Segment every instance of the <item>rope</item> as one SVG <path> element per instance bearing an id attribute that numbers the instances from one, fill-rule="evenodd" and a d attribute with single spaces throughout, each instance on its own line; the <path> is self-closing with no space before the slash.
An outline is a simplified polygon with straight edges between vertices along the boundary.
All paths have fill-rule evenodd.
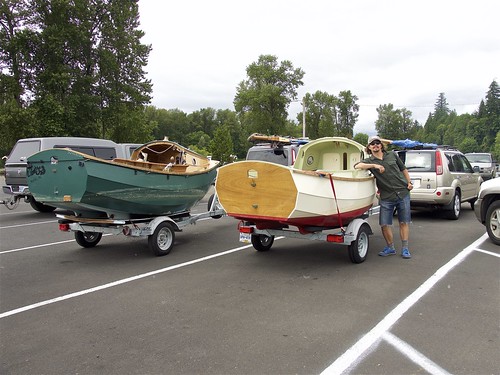
<path id="1" fill-rule="evenodd" d="M 345 232 L 345 228 L 344 230 L 342 219 L 338 205 L 337 196 L 336 198 L 336 193 L 333 181 L 332 174 L 328 174 L 329 176 L 330 182 L 334 196 L 334 198 L 337 210 L 338 218 L 339 223 L 341 231 L 344 233 Z"/>

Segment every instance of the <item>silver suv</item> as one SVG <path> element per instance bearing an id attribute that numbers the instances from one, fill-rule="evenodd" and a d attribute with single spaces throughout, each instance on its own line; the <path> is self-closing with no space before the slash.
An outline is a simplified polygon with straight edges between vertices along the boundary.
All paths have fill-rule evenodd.
<path id="1" fill-rule="evenodd" d="M 459 218 L 462 202 L 469 202 L 473 209 L 482 181 L 478 167 L 473 168 L 463 153 L 457 150 L 448 149 L 443 147 L 432 149 L 412 149 L 396 151 L 406 166 L 414 186 L 410 196 L 412 208 L 431 208 L 441 210 L 448 219 L 456 220 Z"/>
<path id="2" fill-rule="evenodd" d="M 466 153 L 465 155 L 473 167 L 477 166 L 484 181 L 495 177 L 496 173 L 496 162 L 494 161 L 491 153 Z"/>

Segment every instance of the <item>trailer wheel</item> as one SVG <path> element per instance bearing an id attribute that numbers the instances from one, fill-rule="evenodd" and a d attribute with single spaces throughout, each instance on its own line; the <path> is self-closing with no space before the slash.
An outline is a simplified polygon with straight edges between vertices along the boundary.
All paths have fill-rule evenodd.
<path id="1" fill-rule="evenodd" d="M 88 232 L 76 231 L 75 234 L 75 239 L 77 243 L 81 246 L 85 248 L 91 248 L 96 246 L 100 241 L 102 237 L 102 233 L 96 232 Z"/>
<path id="2" fill-rule="evenodd" d="M 348 247 L 348 251 L 350 259 L 354 263 L 361 263 L 365 261 L 367 256 L 369 245 L 369 235 L 371 232 L 368 224 L 363 224 L 359 229 L 356 238 Z"/>
<path id="3" fill-rule="evenodd" d="M 148 236 L 148 241 L 149 247 L 156 256 L 163 256 L 169 254 L 173 246 L 175 237 L 175 233 L 174 228 L 172 224 L 168 222 L 161 222 L 156 228 L 152 235 Z"/>
<path id="4" fill-rule="evenodd" d="M 210 212 L 213 208 L 214 210 L 219 208 L 218 205 L 218 201 L 216 201 L 215 207 L 212 208 L 212 205 L 215 198 L 215 194 L 212 194 L 209 198 L 207 206 L 207 210 Z M 221 215 L 213 215 L 212 218 L 217 219 L 221 218 L 223 216 Z"/>
<path id="5" fill-rule="evenodd" d="M 254 248 L 258 251 L 267 251 L 272 247 L 274 240 L 274 236 L 258 235 L 252 235 L 251 237 L 251 241 Z"/>

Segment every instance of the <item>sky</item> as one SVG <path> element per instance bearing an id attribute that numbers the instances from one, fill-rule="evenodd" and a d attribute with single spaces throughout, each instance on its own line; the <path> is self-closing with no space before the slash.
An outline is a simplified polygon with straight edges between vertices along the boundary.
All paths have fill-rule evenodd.
<path id="1" fill-rule="evenodd" d="M 152 105 L 158 108 L 179 109 L 187 113 L 206 108 L 234 110 L 234 100 L 238 83 L 247 79 L 246 68 L 262 55 L 275 55 L 279 62 L 286 60 L 304 71 L 303 86 L 298 87 L 298 99 L 289 106 L 289 117 L 293 120 L 302 109 L 301 100 L 305 94 L 320 91 L 338 96 L 341 91 L 349 90 L 358 97 L 359 114 L 354 133 L 375 134 L 376 109 L 381 105 L 393 104 L 395 108 L 406 108 L 412 112 L 412 118 L 423 125 L 432 111 L 440 93 L 444 93 L 450 108 L 459 114 L 474 113 L 492 81 L 500 82 L 500 1 L 496 0 L 389 0 L 251 0 L 189 0 L 175 1 L 139 0 L 140 29 L 146 33 L 141 42 L 153 46 L 145 72 L 153 85 Z"/>

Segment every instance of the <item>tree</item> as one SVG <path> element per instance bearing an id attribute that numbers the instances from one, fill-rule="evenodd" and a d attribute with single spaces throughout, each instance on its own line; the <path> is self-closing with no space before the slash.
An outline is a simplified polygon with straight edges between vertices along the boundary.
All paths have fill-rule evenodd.
<path id="1" fill-rule="evenodd" d="M 316 139 L 320 137 L 335 134 L 336 110 L 337 98 L 334 96 L 319 90 L 312 94 L 306 93 L 303 99 L 303 103 L 305 106 L 305 111 L 306 135 L 311 139 Z M 303 117 L 303 113 L 298 113 L 297 118 L 301 124 L 302 123 Z"/>
<path id="2" fill-rule="evenodd" d="M 290 103 L 297 98 L 297 88 L 303 84 L 302 79 L 305 73 L 299 68 L 295 69 L 290 61 L 285 60 L 278 64 L 277 57 L 270 55 L 261 55 L 257 61 L 249 65 L 246 70 L 248 79 L 240 82 L 234 101 L 236 111 L 240 117 L 240 121 L 246 125 L 250 131 L 271 134 L 279 134 L 284 130 L 288 115 L 287 110 Z"/>
<path id="3" fill-rule="evenodd" d="M 144 35 L 143 31 L 139 30 L 139 19 L 138 0 L 99 0 L 103 2 L 104 9 L 97 48 L 99 85 L 99 95 L 101 99 L 102 121 L 103 126 L 102 133 L 103 137 L 110 137 L 122 134 L 132 127 L 140 124 L 123 121 L 127 116 L 139 117 L 144 105 L 150 103 L 152 87 L 151 82 L 145 78 L 144 68 L 147 64 L 151 46 L 142 44 L 140 40 Z"/>
<path id="4" fill-rule="evenodd" d="M 440 119 L 440 118 L 449 114 L 450 112 L 449 106 L 445 97 L 445 96 L 444 92 L 440 93 L 434 107 L 434 116 L 436 119 Z"/>
<path id="5" fill-rule="evenodd" d="M 233 153 L 233 146 L 230 132 L 228 126 L 219 126 L 214 133 L 214 137 L 210 144 L 210 150 L 212 154 L 213 159 L 221 161 L 223 163 L 227 163 L 232 161 L 231 156 Z"/>
<path id="6" fill-rule="evenodd" d="M 375 123 L 378 134 L 385 138 L 392 139 L 403 139 L 407 138 L 412 139 L 419 140 L 419 133 L 422 129 L 418 122 L 412 119 L 412 112 L 404 108 L 398 109 L 394 109 L 394 105 L 390 103 L 388 104 L 379 106 L 377 109 L 378 114 L 378 118 Z"/>
<path id="7" fill-rule="evenodd" d="M 359 99 L 348 90 L 346 91 L 341 91 L 339 94 L 337 104 L 337 113 L 336 130 L 335 135 L 344 136 L 352 139 L 353 134 L 353 130 L 358 117 L 359 105 L 355 102 Z"/>
<path id="8" fill-rule="evenodd" d="M 485 124 L 487 132 L 488 137 L 492 140 L 491 145 L 500 129 L 500 88 L 495 80 L 490 85 L 488 91 L 486 95 L 486 99 L 484 105 L 484 112 Z"/>

